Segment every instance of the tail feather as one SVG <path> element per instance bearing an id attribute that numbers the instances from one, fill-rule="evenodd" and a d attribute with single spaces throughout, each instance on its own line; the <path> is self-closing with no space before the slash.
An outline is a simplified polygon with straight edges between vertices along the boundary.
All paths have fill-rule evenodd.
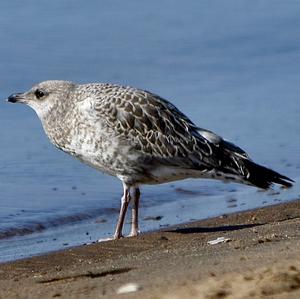
<path id="1" fill-rule="evenodd" d="M 246 179 L 251 184 L 264 189 L 268 189 L 273 183 L 279 184 L 283 186 L 288 188 L 292 186 L 292 182 L 294 182 L 293 180 L 270 169 L 263 166 L 257 164 L 252 161 L 247 159 L 243 159 L 243 161 L 244 167 L 248 174 Z"/>
<path id="2" fill-rule="evenodd" d="M 214 156 L 213 156 L 215 164 L 214 167 L 218 174 L 223 174 L 219 177 L 223 177 L 227 180 L 237 181 L 241 183 L 252 185 L 264 189 L 268 189 L 274 184 L 278 184 L 283 186 L 287 188 L 292 187 L 293 180 L 273 170 L 255 163 L 250 158 L 248 154 L 243 150 L 234 144 L 228 141 L 222 139 L 217 143 L 212 143 Z M 208 131 L 204 131 L 207 133 Z"/>

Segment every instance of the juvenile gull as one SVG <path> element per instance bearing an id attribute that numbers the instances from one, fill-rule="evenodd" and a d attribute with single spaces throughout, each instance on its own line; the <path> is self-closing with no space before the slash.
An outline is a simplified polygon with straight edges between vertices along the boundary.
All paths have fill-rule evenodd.
<path id="1" fill-rule="evenodd" d="M 254 163 L 245 151 L 212 132 L 197 126 L 171 103 L 152 93 L 134 88 L 110 84 L 96 83 L 79 85 L 68 81 L 46 81 L 33 86 L 28 92 L 12 94 L 7 101 L 14 103 L 25 103 L 34 109 L 41 121 L 45 131 L 51 141 L 55 146 L 77 158 L 83 162 L 101 171 L 119 178 L 123 185 L 123 193 L 119 217 L 115 231 L 114 238 L 120 238 L 127 208 L 132 197 L 133 200 L 132 211 L 131 236 L 136 236 L 138 232 L 138 211 L 140 195 L 139 186 L 143 184 L 157 184 L 189 178 L 210 178 L 226 181 L 233 181 L 266 189 L 274 183 L 288 187 L 292 186 L 291 179 L 263 166 Z"/>

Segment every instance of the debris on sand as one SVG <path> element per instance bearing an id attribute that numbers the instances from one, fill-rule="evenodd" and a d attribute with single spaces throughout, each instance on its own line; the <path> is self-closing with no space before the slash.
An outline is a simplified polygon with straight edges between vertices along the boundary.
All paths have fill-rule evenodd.
<path id="1" fill-rule="evenodd" d="M 134 283 L 128 283 L 123 285 L 117 289 L 117 294 L 125 294 L 134 292 L 138 291 L 142 289 L 138 284 Z"/>
<path id="2" fill-rule="evenodd" d="M 211 240 L 207 242 L 208 244 L 213 245 L 221 243 L 226 243 L 231 241 L 231 240 L 230 238 L 220 237 L 216 238 L 218 239 Z"/>

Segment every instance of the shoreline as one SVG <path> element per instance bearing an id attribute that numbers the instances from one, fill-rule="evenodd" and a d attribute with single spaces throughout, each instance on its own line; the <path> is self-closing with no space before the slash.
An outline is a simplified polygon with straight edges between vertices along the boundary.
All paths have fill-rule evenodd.
<path id="1" fill-rule="evenodd" d="M 127 238 L 71 248 L 38 256 L 0 264 L 0 298 L 52 298 L 56 297 L 69 298 L 115 298 L 119 296 L 123 298 L 178 298 L 193 298 L 192 293 L 202 298 L 260 298 L 261 292 L 268 292 L 275 298 L 287 298 L 283 295 L 300 297 L 300 234 L 300 199 L 290 202 L 188 223 L 168 227 L 161 230 L 143 234 L 135 238 Z M 117 290 L 126 283 L 135 283 L 138 291 L 126 294 L 118 295 Z M 214 240 L 222 236 L 227 241 L 212 245 L 207 242 Z M 258 276 L 264 283 L 262 287 L 251 288 L 257 281 Z M 274 274 L 278 279 L 274 288 Z"/>

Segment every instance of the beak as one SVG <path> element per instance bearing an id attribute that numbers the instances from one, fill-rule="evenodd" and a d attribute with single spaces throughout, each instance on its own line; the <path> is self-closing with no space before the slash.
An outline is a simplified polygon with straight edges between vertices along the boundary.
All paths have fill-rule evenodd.
<path id="1" fill-rule="evenodd" d="M 9 102 L 14 103 L 20 103 L 24 102 L 24 97 L 22 93 L 16 93 L 11 95 L 7 98 L 8 103 Z"/>

